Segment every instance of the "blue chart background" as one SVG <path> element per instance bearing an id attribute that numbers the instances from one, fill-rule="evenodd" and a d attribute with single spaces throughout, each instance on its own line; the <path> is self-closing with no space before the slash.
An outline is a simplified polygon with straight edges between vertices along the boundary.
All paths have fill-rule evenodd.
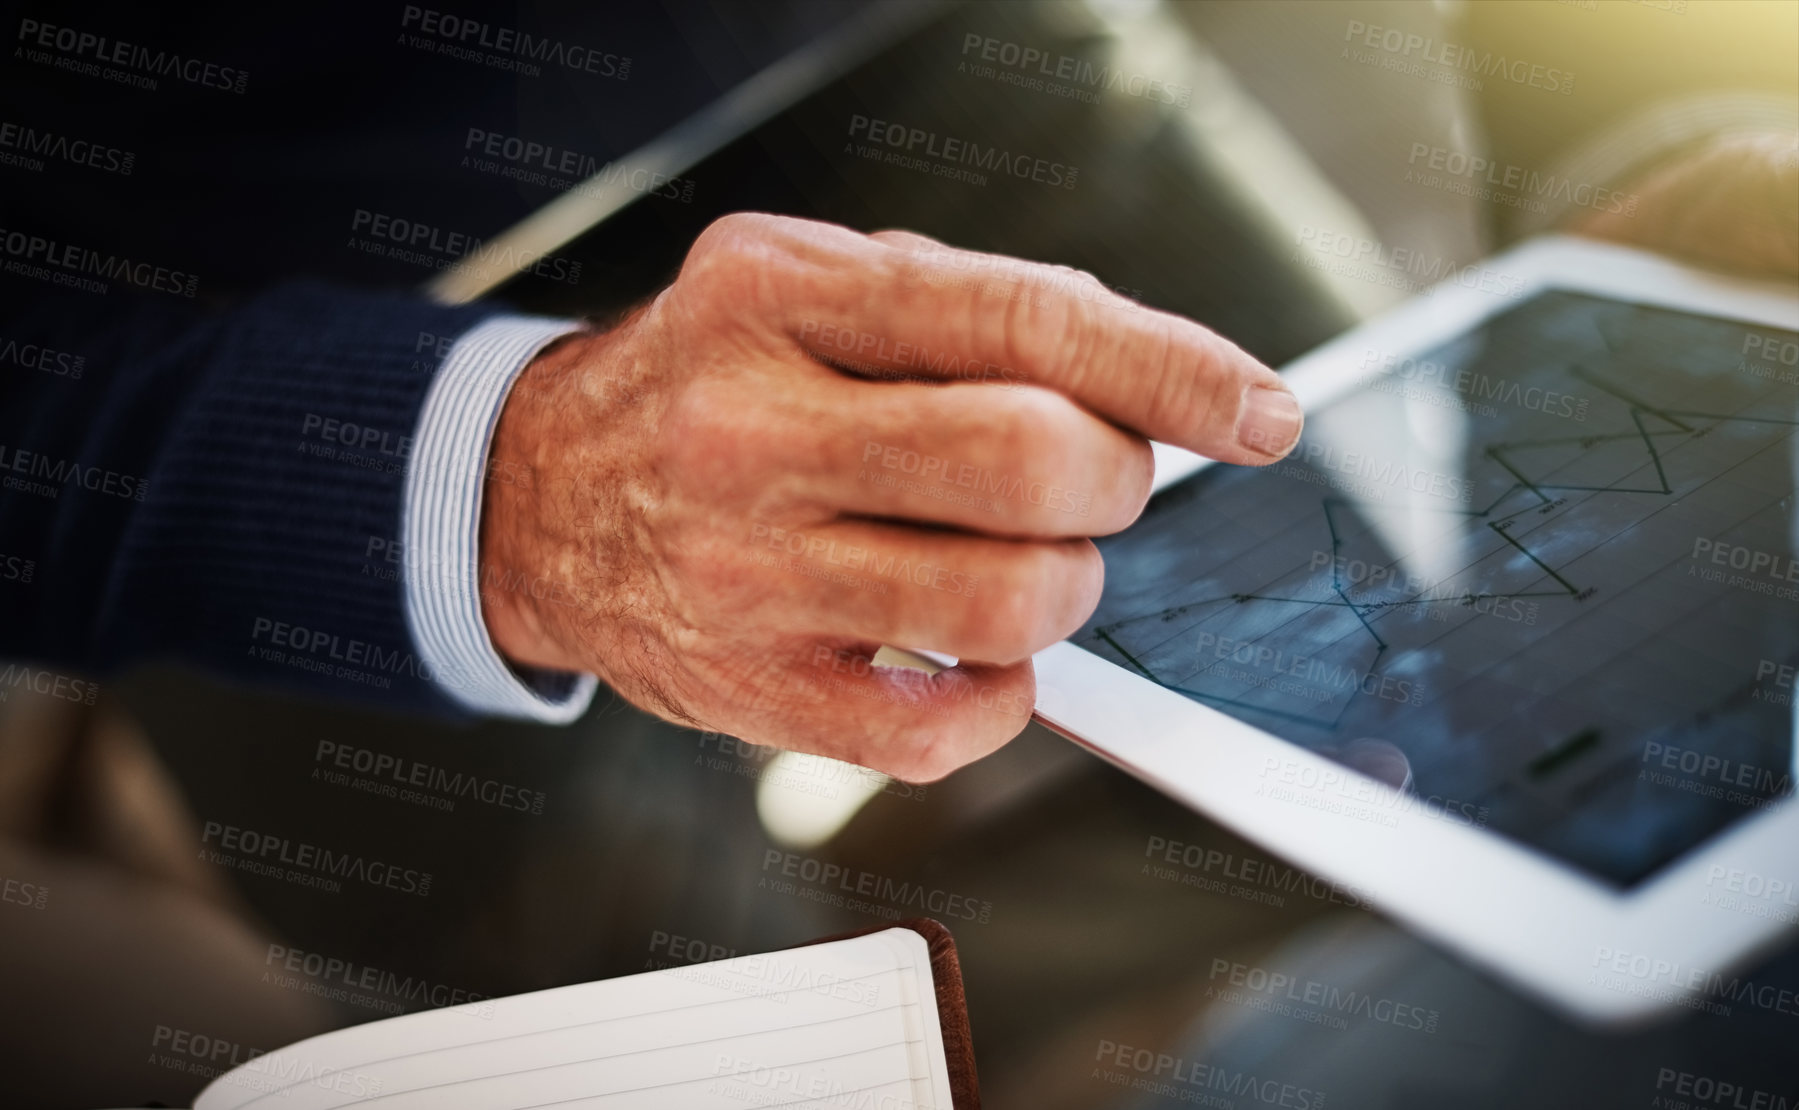
<path id="1" fill-rule="evenodd" d="M 1760 358 L 1754 335 L 1791 342 L 1794 334 L 1561 291 L 1541 294 L 1416 359 L 1367 353 L 1385 372 L 1318 414 L 1292 458 L 1267 471 L 1217 466 L 1163 492 L 1131 530 L 1100 543 L 1108 569 L 1104 600 L 1075 640 L 1087 649 L 1302 746 L 1331 756 L 1362 738 L 1397 744 L 1409 762 L 1418 801 L 1454 820 L 1482 823 L 1619 885 L 1630 885 L 1792 786 L 1791 666 L 1799 657 L 1799 574 L 1795 566 L 1794 437 L 1799 372 Z"/>

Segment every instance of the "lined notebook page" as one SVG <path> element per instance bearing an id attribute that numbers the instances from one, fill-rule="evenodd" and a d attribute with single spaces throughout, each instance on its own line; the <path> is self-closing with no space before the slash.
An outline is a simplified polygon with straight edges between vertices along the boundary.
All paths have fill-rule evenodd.
<path id="1" fill-rule="evenodd" d="M 514 1110 L 532 1107 L 680 1110 L 952 1110 L 927 943 L 912 930 L 896 928 L 847 940 L 531 993 L 469 1006 L 416 1013 L 321 1035 L 258 1058 L 214 1080 L 195 1102 L 195 1110 L 312 1110 L 371 1105 L 384 1110 Z"/>

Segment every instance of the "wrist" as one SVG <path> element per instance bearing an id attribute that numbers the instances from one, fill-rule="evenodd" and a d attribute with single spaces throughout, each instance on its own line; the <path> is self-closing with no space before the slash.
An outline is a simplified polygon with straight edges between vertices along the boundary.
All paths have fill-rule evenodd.
<path id="1" fill-rule="evenodd" d="M 554 601 L 566 609 L 580 589 L 570 578 L 573 567 L 557 567 L 555 559 L 544 557 L 552 544 L 544 526 L 555 510 L 554 455 L 572 405 L 578 401 L 580 367 L 589 364 L 603 335 L 585 330 L 561 338 L 537 354 L 517 378 L 503 406 L 488 451 L 480 526 L 477 582 L 483 620 L 495 648 L 511 663 L 564 671 L 582 670 L 581 662 L 567 649 L 563 615 L 554 611 Z"/>

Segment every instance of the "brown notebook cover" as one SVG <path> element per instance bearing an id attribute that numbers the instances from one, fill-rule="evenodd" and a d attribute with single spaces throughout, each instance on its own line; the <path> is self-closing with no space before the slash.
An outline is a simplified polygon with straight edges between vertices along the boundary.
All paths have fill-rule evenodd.
<path id="1" fill-rule="evenodd" d="M 953 936 L 945 925 L 931 918 L 915 918 L 816 939 L 799 947 L 850 939 L 896 927 L 909 929 L 921 935 L 928 945 L 946 1063 L 955 1110 L 979 1110 L 981 1104 L 965 992 Z"/>

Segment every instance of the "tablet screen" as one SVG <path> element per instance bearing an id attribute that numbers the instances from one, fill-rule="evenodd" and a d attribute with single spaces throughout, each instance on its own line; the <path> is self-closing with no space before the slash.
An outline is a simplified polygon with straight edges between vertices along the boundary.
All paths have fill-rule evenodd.
<path id="1" fill-rule="evenodd" d="M 1287 460 L 1262 470 L 1217 465 L 1162 491 L 1127 532 L 1099 541 L 1108 572 L 1103 600 L 1075 643 L 1192 699 L 1390 783 L 1438 816 L 1491 829 L 1625 888 L 1792 789 L 1795 667 L 1799 665 L 1799 521 L 1794 500 L 1799 388 L 1799 334 L 1571 292 L 1541 292 L 1448 342 L 1421 353 L 1369 350 L 1358 355 L 1373 376 L 1309 416 L 1304 439 Z M 1297 799 L 1354 810 L 1355 798 Z"/>

